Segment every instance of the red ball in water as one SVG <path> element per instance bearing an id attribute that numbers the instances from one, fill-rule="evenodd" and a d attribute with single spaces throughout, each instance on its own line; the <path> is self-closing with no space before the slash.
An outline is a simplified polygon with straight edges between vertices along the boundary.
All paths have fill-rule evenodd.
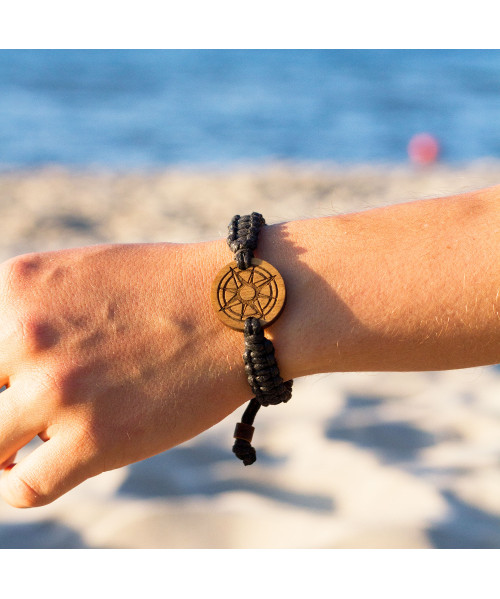
<path id="1" fill-rule="evenodd" d="M 410 159 L 413 163 L 424 165 L 436 162 L 440 151 L 439 143 L 435 137 L 428 133 L 421 133 L 413 136 L 410 140 L 408 146 L 408 152 Z"/>

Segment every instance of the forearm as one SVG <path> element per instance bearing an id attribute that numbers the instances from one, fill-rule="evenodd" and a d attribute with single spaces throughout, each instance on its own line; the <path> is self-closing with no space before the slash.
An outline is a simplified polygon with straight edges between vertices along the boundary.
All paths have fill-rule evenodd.
<path id="1" fill-rule="evenodd" d="M 268 329 L 268 336 L 273 340 L 283 377 L 290 378 L 321 372 L 347 371 L 414 370 L 452 369 L 500 362 L 500 329 L 499 306 L 500 274 L 500 186 L 460 196 L 408 203 L 354 214 L 293 222 L 267 227 L 262 232 L 256 255 L 272 263 L 282 274 L 287 285 L 287 305 L 280 319 Z M 218 248 L 219 266 L 230 259 L 230 253 L 221 239 Z M 226 334 L 234 343 L 240 334 L 230 331 Z"/>
<path id="2" fill-rule="evenodd" d="M 0 403 L 0 468 L 10 467 L 0 479 L 0 493 L 14 506 L 33 506 L 48 503 L 92 475 L 154 455 L 185 441 L 218 422 L 251 397 L 242 362 L 243 335 L 221 324 L 210 303 L 210 288 L 218 270 L 233 259 L 224 239 L 194 244 L 148 244 L 99 246 L 21 256 L 0 265 L 0 384 L 7 385 Z M 287 284 L 287 304 L 280 318 L 266 330 L 272 339 L 283 379 L 323 372 L 446 369 L 500 362 L 500 321 L 498 311 L 500 283 L 500 191 L 499 187 L 457 197 L 406 204 L 349 215 L 298 221 L 263 228 L 256 254 L 279 269 Z M 16 452 L 37 435 L 46 442 L 12 468 Z"/>

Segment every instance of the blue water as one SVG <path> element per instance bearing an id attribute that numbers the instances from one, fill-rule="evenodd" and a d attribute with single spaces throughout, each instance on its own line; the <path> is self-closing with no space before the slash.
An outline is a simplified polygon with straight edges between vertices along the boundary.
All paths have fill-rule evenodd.
<path id="1" fill-rule="evenodd" d="M 0 52 L 0 168 L 34 167 L 54 163 L 78 167 L 155 168 L 167 165 L 206 164 L 223 166 L 238 162 L 280 159 L 350 163 L 373 162 L 405 162 L 408 139 L 415 133 L 429 130 L 441 140 L 444 162 L 460 162 L 483 157 L 500 157 L 500 51 L 489 51 L 45 51 L 4 50 Z"/>

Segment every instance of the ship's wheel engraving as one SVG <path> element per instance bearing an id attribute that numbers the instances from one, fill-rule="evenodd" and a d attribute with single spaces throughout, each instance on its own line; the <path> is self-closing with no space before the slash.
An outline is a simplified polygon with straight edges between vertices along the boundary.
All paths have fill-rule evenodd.
<path id="1" fill-rule="evenodd" d="M 269 326 L 279 315 L 285 303 L 285 289 L 283 279 L 277 270 L 270 264 L 262 260 L 253 258 L 250 267 L 245 270 L 240 270 L 235 261 L 224 267 L 215 278 L 212 289 L 212 303 L 219 317 L 226 325 L 239 330 L 244 330 L 244 321 L 250 317 L 258 318 L 263 327 Z"/>

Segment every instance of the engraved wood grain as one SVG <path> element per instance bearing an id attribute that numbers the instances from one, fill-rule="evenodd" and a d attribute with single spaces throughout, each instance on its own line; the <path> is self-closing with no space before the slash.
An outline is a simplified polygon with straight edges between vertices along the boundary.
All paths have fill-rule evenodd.
<path id="1" fill-rule="evenodd" d="M 286 293 L 284 281 L 277 269 L 264 260 L 253 258 L 250 267 L 245 270 L 240 270 L 235 260 L 221 269 L 216 276 L 212 285 L 211 298 L 213 308 L 222 322 L 233 329 L 244 331 L 244 321 L 250 317 L 258 318 L 262 327 L 267 327 L 279 316 L 285 304 L 286 298 Z"/>

